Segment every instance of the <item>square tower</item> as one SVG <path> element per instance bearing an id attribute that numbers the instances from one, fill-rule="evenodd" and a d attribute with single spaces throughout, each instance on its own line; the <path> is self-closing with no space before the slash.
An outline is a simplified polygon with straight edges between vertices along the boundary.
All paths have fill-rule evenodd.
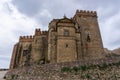
<path id="1" fill-rule="evenodd" d="M 94 11 L 87 11 L 83 10 L 85 11 L 81 10 L 80 11 L 78 10 L 77 10 L 75 15 L 74 18 L 75 21 L 77 26 L 80 27 L 81 39 L 81 44 L 82 42 L 81 48 L 82 46 L 82 51 L 83 59 L 87 60 L 94 59 L 98 59 L 103 57 L 103 45 L 100 33 L 98 22 L 97 17 L 97 13 Z"/>

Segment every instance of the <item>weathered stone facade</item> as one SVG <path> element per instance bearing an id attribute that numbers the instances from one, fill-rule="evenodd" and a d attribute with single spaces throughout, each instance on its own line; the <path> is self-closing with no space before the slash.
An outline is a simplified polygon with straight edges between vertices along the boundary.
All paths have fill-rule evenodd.
<path id="1" fill-rule="evenodd" d="M 76 13 L 73 18 L 70 19 L 65 16 L 61 19 L 53 19 L 49 24 L 49 26 L 48 31 L 41 31 L 40 29 L 36 29 L 35 32 L 36 33 L 32 36 L 20 36 L 19 42 L 14 46 L 11 62 L 10 67 L 11 69 L 27 65 L 37 63 L 35 64 L 52 63 L 67 62 L 81 60 L 86 60 L 97 59 L 102 58 L 103 52 L 103 46 L 101 37 L 98 23 L 97 18 L 97 13 L 94 11 L 86 11 L 80 10 L 82 11 L 77 10 Z"/>

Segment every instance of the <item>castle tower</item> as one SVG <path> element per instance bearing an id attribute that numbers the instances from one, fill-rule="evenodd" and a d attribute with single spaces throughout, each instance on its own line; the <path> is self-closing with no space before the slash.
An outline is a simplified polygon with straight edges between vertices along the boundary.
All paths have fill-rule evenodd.
<path id="1" fill-rule="evenodd" d="M 77 55 L 76 40 L 76 30 L 75 26 L 74 21 L 73 22 L 70 18 L 69 20 L 65 15 L 64 18 L 60 19 L 55 19 L 49 24 L 49 28 L 48 43 L 48 59 L 51 63 L 58 62 L 62 62 L 73 61 L 77 60 Z"/>
<path id="2" fill-rule="evenodd" d="M 77 10 L 75 15 L 73 19 L 75 20 L 76 24 L 80 29 L 81 35 L 81 48 L 82 48 L 81 50 L 82 54 L 82 58 L 86 60 L 93 59 L 95 59 L 102 58 L 103 54 L 102 56 L 103 50 L 103 45 L 100 33 L 98 22 L 97 17 L 97 13 L 94 11 L 89 11 Z"/>
<path id="3" fill-rule="evenodd" d="M 56 55 L 57 51 L 57 25 L 56 25 L 59 20 L 57 19 L 53 19 L 49 24 L 48 37 L 48 51 L 47 58 L 47 62 L 53 63 L 57 62 L 57 53 Z"/>
<path id="4" fill-rule="evenodd" d="M 32 63 L 39 63 L 42 58 L 43 60 L 43 44 L 42 35 L 41 37 L 42 33 L 40 29 L 35 29 L 34 40 L 32 43 L 32 47 L 31 60 Z"/>
<path id="5" fill-rule="evenodd" d="M 68 19 L 68 18 L 64 16 L 64 18 L 60 20 L 59 21 L 57 24 L 57 62 L 62 62 L 73 61 L 77 60 L 77 56 L 76 43 L 76 29 L 74 23 L 71 19 Z"/>
<path id="6" fill-rule="evenodd" d="M 45 54 L 47 54 L 47 31 L 41 31 L 40 29 L 36 29 L 35 32 L 34 37 L 34 41 L 32 43 L 32 48 L 31 59 L 31 63 L 42 64 L 40 63 L 45 63 Z"/>

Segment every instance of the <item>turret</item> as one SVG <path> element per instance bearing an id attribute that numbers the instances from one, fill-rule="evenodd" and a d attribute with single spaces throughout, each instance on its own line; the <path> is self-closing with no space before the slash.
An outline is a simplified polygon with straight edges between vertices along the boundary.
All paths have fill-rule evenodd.
<path id="1" fill-rule="evenodd" d="M 35 36 L 37 36 L 41 35 L 41 30 L 39 29 L 35 29 Z"/>
<path id="2" fill-rule="evenodd" d="M 42 34 L 43 35 L 47 35 L 48 31 L 42 31 L 41 35 Z"/>

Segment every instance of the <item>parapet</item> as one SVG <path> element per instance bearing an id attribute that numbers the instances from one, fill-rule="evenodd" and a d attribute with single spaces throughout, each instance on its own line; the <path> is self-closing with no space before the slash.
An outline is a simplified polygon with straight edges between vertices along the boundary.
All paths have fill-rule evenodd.
<path id="1" fill-rule="evenodd" d="M 41 30 L 39 29 L 35 29 L 35 36 L 37 36 L 41 35 Z"/>
<path id="2" fill-rule="evenodd" d="M 30 35 L 32 36 L 20 36 L 19 41 L 20 42 L 30 42 L 34 41 L 34 36 Z"/>
<path id="3" fill-rule="evenodd" d="M 47 35 L 48 31 L 42 31 L 39 29 L 35 29 L 35 36 L 46 35 Z"/>
<path id="4" fill-rule="evenodd" d="M 76 15 L 79 15 L 79 17 L 83 17 L 81 16 L 86 17 L 97 17 L 97 12 L 95 11 L 81 10 L 76 10 Z"/>
<path id="5" fill-rule="evenodd" d="M 47 35 L 48 31 L 42 31 L 42 35 Z"/>

